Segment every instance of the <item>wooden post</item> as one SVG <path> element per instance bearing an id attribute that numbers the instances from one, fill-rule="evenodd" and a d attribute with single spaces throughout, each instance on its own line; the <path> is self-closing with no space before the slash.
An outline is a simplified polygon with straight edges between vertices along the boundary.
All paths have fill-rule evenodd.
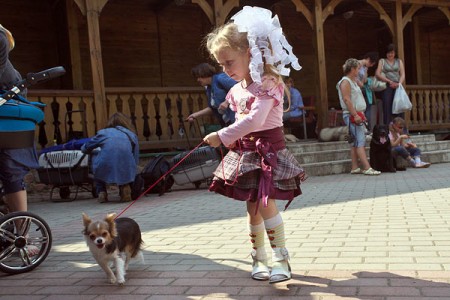
<path id="1" fill-rule="evenodd" d="M 318 100 L 320 100 L 316 102 L 316 108 L 318 111 L 319 121 L 318 119 L 319 130 L 323 128 L 328 127 L 328 106 L 327 83 L 325 57 L 324 37 L 323 26 L 322 0 L 315 0 L 315 18 L 314 22 L 315 26 L 315 32 L 317 48 L 317 53 L 319 76 L 319 83 Z"/>
<path id="2" fill-rule="evenodd" d="M 75 14 L 73 4 L 74 6 L 73 0 L 66 0 L 66 10 L 67 16 L 68 30 L 70 53 L 73 89 L 83 89 L 82 77 L 81 60 L 79 38 L 78 23 Z"/>
<path id="3" fill-rule="evenodd" d="M 404 62 L 404 47 L 403 26 L 403 21 L 402 6 L 402 2 L 401 0 L 397 0 L 396 2 L 395 19 L 395 34 L 394 39 L 397 46 L 397 54 L 400 59 Z"/>
<path id="4" fill-rule="evenodd" d="M 420 30 L 419 21 L 417 17 L 413 17 L 413 25 L 415 52 L 415 57 L 416 77 L 416 82 L 419 86 L 423 84 L 422 70 L 421 51 L 420 47 L 421 43 L 421 34 Z"/>
<path id="5" fill-rule="evenodd" d="M 99 16 L 102 9 L 108 0 L 85 0 L 89 39 L 89 43 L 93 84 L 96 121 L 97 130 L 101 128 L 105 127 L 107 119 L 106 104 L 106 99 L 102 58 L 101 43 L 99 25 Z"/>

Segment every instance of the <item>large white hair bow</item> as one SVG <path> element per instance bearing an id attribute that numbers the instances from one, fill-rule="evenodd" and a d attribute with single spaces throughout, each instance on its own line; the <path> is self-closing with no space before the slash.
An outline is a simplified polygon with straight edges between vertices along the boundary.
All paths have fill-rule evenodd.
<path id="1" fill-rule="evenodd" d="M 249 65 L 251 78 L 256 82 L 261 83 L 261 78 L 264 72 L 264 65 L 263 56 L 265 60 L 265 63 L 273 65 L 281 75 L 288 76 L 291 70 L 286 65 L 291 64 L 292 68 L 299 70 L 301 69 L 297 58 L 292 51 L 292 47 L 288 42 L 283 34 L 281 26 L 277 14 L 272 19 L 272 13 L 270 10 L 258 7 L 244 6 L 242 10 L 235 14 L 231 19 L 237 25 L 239 32 L 247 32 L 247 36 L 249 44 L 251 56 L 251 60 Z"/>

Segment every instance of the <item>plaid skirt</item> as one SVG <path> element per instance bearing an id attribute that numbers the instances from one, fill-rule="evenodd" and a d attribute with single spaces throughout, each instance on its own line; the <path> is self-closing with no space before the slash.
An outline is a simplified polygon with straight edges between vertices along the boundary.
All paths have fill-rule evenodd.
<path id="1" fill-rule="evenodd" d="M 258 191 L 261 172 L 261 157 L 256 151 L 244 151 L 242 152 L 231 149 L 214 172 L 214 178 L 209 190 L 237 200 L 256 202 L 258 197 Z M 270 199 L 287 200 L 289 201 L 288 205 L 293 198 L 301 194 L 300 183 L 305 180 L 306 175 L 303 169 L 293 155 L 285 148 L 277 151 L 277 167 L 272 169 L 273 190 L 269 197 Z"/>

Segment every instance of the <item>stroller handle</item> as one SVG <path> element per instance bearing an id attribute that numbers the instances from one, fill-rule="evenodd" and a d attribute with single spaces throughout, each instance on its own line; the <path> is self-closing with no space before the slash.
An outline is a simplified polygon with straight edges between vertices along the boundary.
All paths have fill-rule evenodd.
<path id="1" fill-rule="evenodd" d="M 28 73 L 26 77 L 26 80 L 29 85 L 33 85 L 47 81 L 61 76 L 65 74 L 66 72 L 64 68 L 65 67 L 59 66 L 58 67 L 54 67 L 46 70 L 35 73 Z"/>

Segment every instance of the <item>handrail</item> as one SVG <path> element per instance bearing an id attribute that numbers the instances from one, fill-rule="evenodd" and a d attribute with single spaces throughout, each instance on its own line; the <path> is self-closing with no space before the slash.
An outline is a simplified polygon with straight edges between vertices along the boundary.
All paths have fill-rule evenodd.
<path id="1" fill-rule="evenodd" d="M 209 117 L 200 119 L 200 129 L 196 124 L 183 122 L 185 118 L 192 112 L 197 111 L 207 106 L 205 93 L 203 87 L 110 87 L 105 89 L 107 98 L 105 110 L 109 116 L 118 111 L 122 112 L 130 116 L 136 127 L 141 149 L 161 149 L 184 148 L 199 141 L 205 132 L 203 124 L 216 124 L 215 118 Z M 33 101 L 39 101 L 47 104 L 44 122 L 40 126 L 36 136 L 41 147 L 49 146 L 55 139 L 58 143 L 65 142 L 69 137 L 78 136 L 94 136 L 97 130 L 95 119 L 95 107 L 92 90 L 47 90 L 29 89 L 28 98 Z M 405 118 L 408 123 L 409 129 L 415 131 L 430 131 L 450 128 L 450 85 L 407 85 L 406 89 L 414 108 L 405 114 Z M 307 106 L 306 110 L 315 110 L 314 106 Z"/>

